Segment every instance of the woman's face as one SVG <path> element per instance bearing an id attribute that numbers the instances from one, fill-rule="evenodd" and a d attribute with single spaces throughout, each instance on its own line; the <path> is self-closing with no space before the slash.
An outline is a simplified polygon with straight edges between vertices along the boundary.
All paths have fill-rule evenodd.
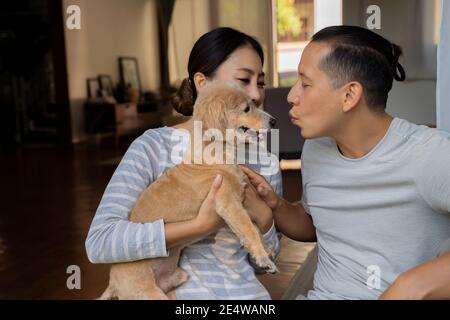
<path id="1" fill-rule="evenodd" d="M 265 83 L 261 60 L 259 56 L 253 48 L 249 46 L 244 46 L 237 49 L 231 54 L 227 60 L 222 63 L 216 71 L 212 80 L 234 81 L 242 87 L 256 104 L 259 105 L 263 103 L 265 95 L 264 94 Z"/>

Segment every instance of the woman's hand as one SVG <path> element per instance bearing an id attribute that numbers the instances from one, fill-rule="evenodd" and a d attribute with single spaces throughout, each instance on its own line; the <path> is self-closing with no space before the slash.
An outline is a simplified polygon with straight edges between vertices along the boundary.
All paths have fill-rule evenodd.
<path id="1" fill-rule="evenodd" d="M 221 175 L 217 175 L 211 186 L 210 190 L 207 196 L 200 207 L 199 212 L 196 218 L 194 218 L 194 222 L 201 232 L 206 235 L 212 233 L 225 226 L 225 222 L 223 220 L 216 212 L 215 198 L 219 189 L 220 189 L 223 179 Z"/>
<path id="2" fill-rule="evenodd" d="M 221 186 L 222 178 L 219 174 L 212 184 L 209 192 L 207 196 L 200 207 L 198 215 L 193 219 L 190 220 L 165 224 L 166 247 L 170 249 L 174 247 L 183 246 L 200 240 L 224 226 L 225 226 L 225 222 L 217 214 L 215 208 L 215 198 L 217 193 Z"/>
<path id="3" fill-rule="evenodd" d="M 245 187 L 245 196 L 244 205 L 251 219 L 258 227 L 263 234 L 269 231 L 273 223 L 272 210 L 260 196 L 254 186 L 251 184 Z"/>
<path id="4" fill-rule="evenodd" d="M 273 190 L 269 183 L 261 176 L 249 168 L 244 166 L 240 166 L 240 168 L 247 176 L 252 186 L 257 190 L 259 195 L 271 209 L 276 209 L 280 204 L 281 200 Z"/>

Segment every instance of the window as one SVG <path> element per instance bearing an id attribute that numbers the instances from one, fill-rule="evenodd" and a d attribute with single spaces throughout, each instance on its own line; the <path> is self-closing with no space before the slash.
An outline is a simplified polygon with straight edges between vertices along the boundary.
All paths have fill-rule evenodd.
<path id="1" fill-rule="evenodd" d="M 301 53 L 314 32 L 314 0 L 276 0 L 276 14 L 277 40 L 275 46 L 276 50 L 278 85 L 284 87 L 293 85 L 297 78 L 297 68 Z"/>

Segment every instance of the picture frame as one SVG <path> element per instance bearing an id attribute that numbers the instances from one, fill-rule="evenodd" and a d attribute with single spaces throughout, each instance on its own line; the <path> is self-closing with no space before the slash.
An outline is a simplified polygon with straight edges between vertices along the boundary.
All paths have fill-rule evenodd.
<path id="1" fill-rule="evenodd" d="M 123 87 L 127 89 L 131 88 L 135 90 L 140 94 L 141 92 L 141 85 L 139 71 L 138 62 L 136 58 L 132 57 L 119 57 L 119 64 L 120 76 Z"/>
<path id="2" fill-rule="evenodd" d="M 87 92 L 88 98 L 95 98 L 99 97 L 100 91 L 100 84 L 98 78 L 88 78 L 86 81 L 87 88 Z"/>
<path id="3" fill-rule="evenodd" d="M 112 79 L 110 75 L 99 75 L 98 77 L 98 81 L 100 86 L 101 94 L 102 97 L 110 97 L 114 96 L 114 92 Z"/>

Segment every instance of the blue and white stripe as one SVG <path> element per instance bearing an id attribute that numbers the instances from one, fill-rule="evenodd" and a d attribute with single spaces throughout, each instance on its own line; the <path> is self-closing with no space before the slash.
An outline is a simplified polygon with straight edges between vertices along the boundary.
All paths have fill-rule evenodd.
<path id="1" fill-rule="evenodd" d="M 184 131 L 166 127 L 149 130 L 133 142 L 120 163 L 107 186 L 91 225 L 86 242 L 86 250 L 90 261 L 94 263 L 116 263 L 156 257 L 164 257 L 168 255 L 166 248 L 163 219 L 151 223 L 135 223 L 127 220 L 132 207 L 142 191 L 168 169 L 181 162 L 182 151 L 186 150 L 188 140 Z M 237 237 L 227 227 L 184 249 L 180 261 L 180 267 L 189 274 L 189 280 L 175 291 L 178 299 L 270 299 L 269 294 L 255 276 L 255 266 Z M 278 161 L 274 160 L 266 166 L 248 164 L 267 179 L 278 194 L 282 194 L 281 178 Z M 274 226 L 263 236 L 267 246 L 277 254 L 279 250 L 279 239 Z"/>

